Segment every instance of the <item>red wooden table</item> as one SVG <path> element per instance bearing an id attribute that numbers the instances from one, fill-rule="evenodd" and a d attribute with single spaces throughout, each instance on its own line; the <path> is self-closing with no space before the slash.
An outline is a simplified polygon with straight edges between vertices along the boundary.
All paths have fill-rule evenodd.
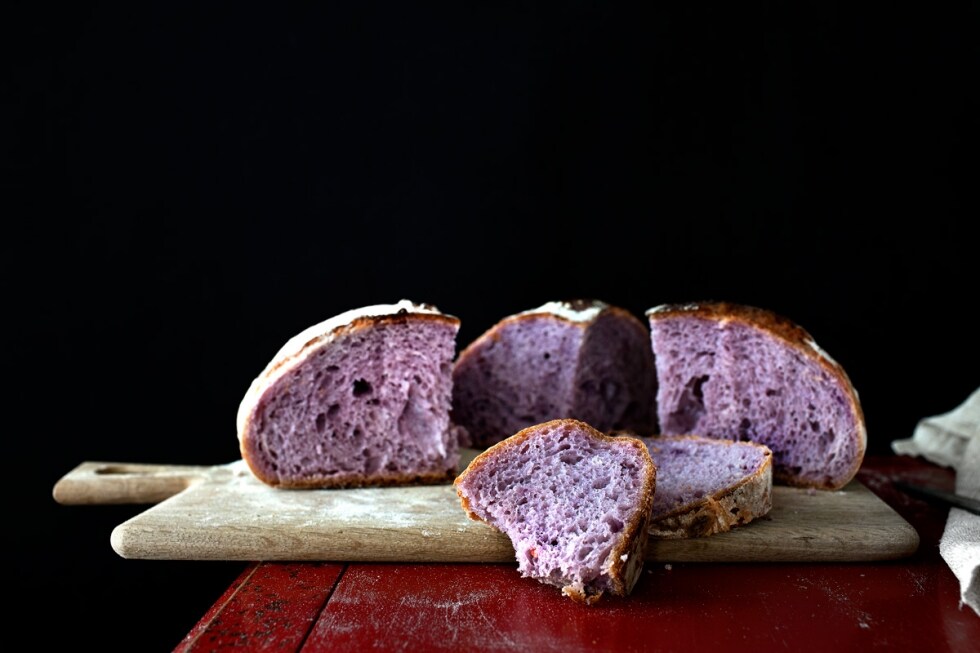
<path id="1" fill-rule="evenodd" d="M 876 563 L 820 564 L 649 564 L 630 598 L 604 600 L 592 608 L 575 604 L 554 588 L 518 576 L 515 564 L 405 564 L 261 563 L 248 566 L 177 647 L 178 652 L 247 647 L 254 650 L 352 651 L 375 650 L 452 651 L 471 649 L 492 651 L 667 650 L 825 650 L 980 651 L 980 617 L 967 607 L 960 608 L 958 582 L 937 553 L 948 509 L 905 496 L 891 485 L 897 478 L 952 489 L 952 473 L 919 460 L 902 457 L 868 457 L 858 477 L 919 530 L 921 549 L 910 559 Z"/>

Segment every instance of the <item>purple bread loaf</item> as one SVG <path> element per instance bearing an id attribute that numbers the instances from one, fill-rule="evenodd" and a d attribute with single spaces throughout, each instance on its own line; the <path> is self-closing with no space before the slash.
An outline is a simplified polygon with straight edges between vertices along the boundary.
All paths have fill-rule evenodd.
<path id="1" fill-rule="evenodd" d="M 692 433 L 715 438 L 757 441 L 772 449 L 775 480 L 792 485 L 833 489 L 842 487 L 855 476 L 863 458 L 866 441 L 864 418 L 856 392 L 843 369 L 820 349 L 804 329 L 770 311 L 728 303 L 707 303 L 692 305 L 666 305 L 648 310 L 659 386 L 657 399 L 661 433 L 668 434 Z"/>
<path id="2" fill-rule="evenodd" d="M 531 425 L 558 418 L 575 418 L 586 422 L 600 430 L 627 429 L 644 435 L 654 431 L 655 374 L 648 332 L 643 323 L 627 311 L 595 301 L 555 302 L 503 319 L 467 347 L 458 358 L 453 372 L 454 388 L 452 420 L 460 428 L 462 444 L 481 447 L 493 444 Z"/>
<path id="3" fill-rule="evenodd" d="M 699 537 L 727 531 L 768 513 L 771 508 L 772 476 L 772 452 L 765 446 L 748 442 L 734 442 L 694 436 L 664 436 L 641 439 L 646 444 L 657 469 L 657 486 L 649 529 L 651 536 L 663 538 Z"/>
<path id="4" fill-rule="evenodd" d="M 605 436 L 581 421 L 564 419 L 532 426 L 495 445 L 476 457 L 454 482 L 463 506 L 471 518 L 486 522 L 511 537 L 521 574 L 561 588 L 563 593 L 576 601 L 593 604 L 606 592 L 623 597 L 631 591 L 641 572 L 649 518 L 655 491 L 656 471 L 645 445 L 635 438 Z"/>
<path id="5" fill-rule="evenodd" d="M 238 411 L 238 433 L 242 455 L 256 477 L 268 484 L 288 488 L 312 488 L 431 483 L 450 480 L 455 474 L 459 456 L 457 440 L 450 432 L 451 370 L 459 321 L 430 306 L 403 301 L 395 305 L 380 305 L 349 311 L 309 328 L 287 342 L 249 389 Z"/>

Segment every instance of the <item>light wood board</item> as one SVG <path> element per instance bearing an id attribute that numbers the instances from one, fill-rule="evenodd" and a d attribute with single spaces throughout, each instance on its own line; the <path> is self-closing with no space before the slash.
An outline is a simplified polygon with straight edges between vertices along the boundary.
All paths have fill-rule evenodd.
<path id="1" fill-rule="evenodd" d="M 400 562 L 513 562 L 514 553 L 508 537 L 466 516 L 452 485 L 336 490 L 278 490 L 260 483 L 241 461 L 226 466 L 205 467 L 86 462 L 65 476 L 54 488 L 55 499 L 64 504 L 159 503 L 113 529 L 110 545 L 124 558 L 182 560 L 379 561 Z M 914 554 L 920 541 L 915 529 L 856 479 L 840 491 L 814 491 L 776 486 L 773 492 L 773 507 L 769 515 L 726 533 L 701 538 L 672 540 L 651 539 L 646 559 L 664 562 L 811 561 L 857 561 L 895 559 Z"/>

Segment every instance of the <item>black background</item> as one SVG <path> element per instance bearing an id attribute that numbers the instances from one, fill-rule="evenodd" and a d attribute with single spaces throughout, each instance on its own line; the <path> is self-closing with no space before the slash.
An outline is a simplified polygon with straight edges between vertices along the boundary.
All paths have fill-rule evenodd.
<path id="1" fill-rule="evenodd" d="M 769 307 L 799 322 L 846 368 L 864 403 L 871 453 L 887 453 L 890 440 L 909 436 L 918 419 L 954 408 L 977 386 L 977 283 L 978 21 L 975 7 L 864 10 L 826 1 L 785 11 L 743 6 L 636 11 L 593 2 L 554 7 L 476 2 L 438 5 L 303 3 L 253 10 L 236 4 L 203 7 L 151 2 L 58 7 L 36 4 L 7 16 L 3 82 L 3 266 L 6 344 L 14 362 L 7 392 L 10 521 L 5 529 L 16 596 L 29 614 L 44 610 L 52 625 L 42 638 L 140 650 L 171 649 L 242 569 L 243 564 L 125 561 L 111 552 L 108 533 L 140 507 L 58 507 L 49 495 L 56 480 L 82 460 L 219 464 L 238 456 L 234 413 L 249 383 L 286 339 L 309 325 L 352 307 L 407 299 L 432 303 L 462 319 L 461 347 L 505 315 L 558 298 L 597 297 L 641 314 L 658 303 L 715 298 Z"/>

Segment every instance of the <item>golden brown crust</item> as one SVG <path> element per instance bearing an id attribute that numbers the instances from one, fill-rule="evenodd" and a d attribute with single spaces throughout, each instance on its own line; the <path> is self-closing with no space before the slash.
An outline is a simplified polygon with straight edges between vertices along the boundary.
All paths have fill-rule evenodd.
<path id="1" fill-rule="evenodd" d="M 683 304 L 667 304 L 650 309 L 647 313 L 651 320 L 682 315 L 699 317 L 715 320 L 733 320 L 747 323 L 772 333 L 793 344 L 801 345 L 814 339 L 807 331 L 792 321 L 770 310 L 729 302 L 708 301 Z"/>
<path id="2" fill-rule="evenodd" d="M 805 487 L 816 487 L 822 489 L 838 489 L 850 481 L 859 469 L 866 450 L 866 435 L 864 414 L 857 392 L 843 367 L 819 347 L 809 332 L 789 319 L 769 310 L 730 302 L 707 301 L 684 304 L 667 304 L 655 307 L 646 312 L 650 321 L 681 316 L 685 316 L 717 321 L 731 321 L 740 322 L 763 331 L 780 339 L 823 367 L 840 385 L 845 391 L 858 428 L 857 454 L 849 472 L 840 476 L 838 481 L 796 478 L 774 470 L 774 478 L 784 484 Z"/>
<path id="3" fill-rule="evenodd" d="M 473 459 L 454 481 L 463 508 L 471 519 L 488 523 L 472 511 L 468 500 L 459 489 L 459 484 L 470 474 L 481 469 L 485 465 L 507 450 L 518 446 L 541 431 L 548 430 L 564 425 L 583 429 L 591 438 L 618 446 L 632 446 L 644 462 L 643 484 L 640 491 L 641 501 L 632 519 L 624 525 L 621 543 L 612 550 L 609 557 L 610 563 L 607 573 L 613 585 L 612 594 L 622 596 L 628 594 L 638 579 L 641 571 L 648 537 L 648 527 L 656 485 L 656 468 L 645 444 L 639 439 L 626 436 L 613 436 L 605 435 L 584 422 L 568 418 L 553 420 L 526 428 L 512 436 L 491 446 Z M 569 586 L 562 588 L 563 593 L 576 601 L 591 605 L 601 598 L 602 592 L 588 594 Z M 628 553 L 634 545 L 637 551 Z M 625 553 L 626 560 L 621 559 Z"/>

